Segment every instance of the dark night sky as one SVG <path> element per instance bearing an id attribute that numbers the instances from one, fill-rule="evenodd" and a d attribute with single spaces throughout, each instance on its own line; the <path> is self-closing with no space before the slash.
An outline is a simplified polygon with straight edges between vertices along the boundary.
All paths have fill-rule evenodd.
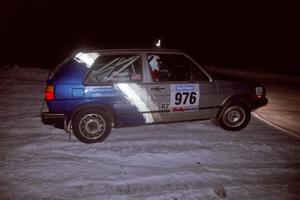
<path id="1" fill-rule="evenodd" d="M 212 64 L 264 68 L 273 70 L 280 70 L 287 69 L 291 72 L 298 71 L 299 62 L 300 31 L 298 30 L 300 15 L 298 11 L 300 7 L 291 2 L 283 1 L 202 1 L 181 1 L 177 3 L 173 1 L 77 1 L 34 1 L 13 1 L 1 2 L 1 64 L 18 64 L 22 66 L 47 67 L 54 67 L 64 58 L 74 51 L 83 48 L 110 48 L 151 47 L 154 39 L 159 37 L 163 39 L 166 48 L 174 48 L 183 50 L 191 55 L 202 64 Z"/>

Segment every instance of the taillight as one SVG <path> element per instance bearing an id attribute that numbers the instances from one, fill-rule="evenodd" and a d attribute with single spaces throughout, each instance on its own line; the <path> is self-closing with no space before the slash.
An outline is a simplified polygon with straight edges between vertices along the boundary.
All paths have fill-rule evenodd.
<path id="1" fill-rule="evenodd" d="M 45 92 L 44 96 L 45 94 L 45 100 L 48 101 L 56 99 L 55 98 L 54 90 L 54 86 L 52 85 L 47 85 Z"/>

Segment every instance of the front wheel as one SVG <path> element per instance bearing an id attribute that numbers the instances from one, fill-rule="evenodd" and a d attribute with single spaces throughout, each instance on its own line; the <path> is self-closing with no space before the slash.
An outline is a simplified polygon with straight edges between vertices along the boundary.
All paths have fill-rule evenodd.
<path id="1" fill-rule="evenodd" d="M 237 131 L 242 129 L 247 126 L 250 120 L 251 113 L 249 109 L 244 105 L 241 103 L 232 103 L 230 104 L 224 108 L 219 118 L 219 124 L 222 128 L 226 130 Z"/>
<path id="2" fill-rule="evenodd" d="M 76 114 L 72 122 L 73 133 L 78 140 L 84 143 L 91 143 L 100 142 L 102 141 L 110 134 L 111 130 L 111 120 L 107 113 L 105 111 L 93 109 L 85 109 Z"/>

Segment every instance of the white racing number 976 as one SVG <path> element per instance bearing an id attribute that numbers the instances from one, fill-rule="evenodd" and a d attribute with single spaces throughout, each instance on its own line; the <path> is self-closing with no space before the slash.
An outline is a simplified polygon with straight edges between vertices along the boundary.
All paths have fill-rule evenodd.
<path id="1" fill-rule="evenodd" d="M 197 84 L 171 84 L 170 89 L 171 93 L 170 96 L 170 111 L 173 112 L 193 111 L 197 111 L 198 109 L 199 100 L 200 96 L 199 85 Z"/>

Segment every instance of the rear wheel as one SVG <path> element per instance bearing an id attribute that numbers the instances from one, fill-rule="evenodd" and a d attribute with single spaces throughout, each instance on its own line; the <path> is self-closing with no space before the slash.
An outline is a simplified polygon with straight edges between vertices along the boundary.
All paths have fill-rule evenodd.
<path id="1" fill-rule="evenodd" d="M 100 142 L 104 140 L 110 134 L 111 130 L 111 120 L 109 116 L 106 112 L 102 110 L 93 109 L 89 108 L 91 109 L 86 109 L 81 111 L 75 115 L 74 119 L 72 121 L 72 126 L 73 132 L 76 138 L 80 141 L 86 143 L 91 143 Z"/>
<path id="2" fill-rule="evenodd" d="M 249 109 L 244 104 L 240 103 L 230 103 L 229 105 L 224 108 L 219 118 L 219 124 L 222 128 L 226 130 L 237 131 L 242 129 L 247 126 L 250 120 L 251 113 Z"/>

